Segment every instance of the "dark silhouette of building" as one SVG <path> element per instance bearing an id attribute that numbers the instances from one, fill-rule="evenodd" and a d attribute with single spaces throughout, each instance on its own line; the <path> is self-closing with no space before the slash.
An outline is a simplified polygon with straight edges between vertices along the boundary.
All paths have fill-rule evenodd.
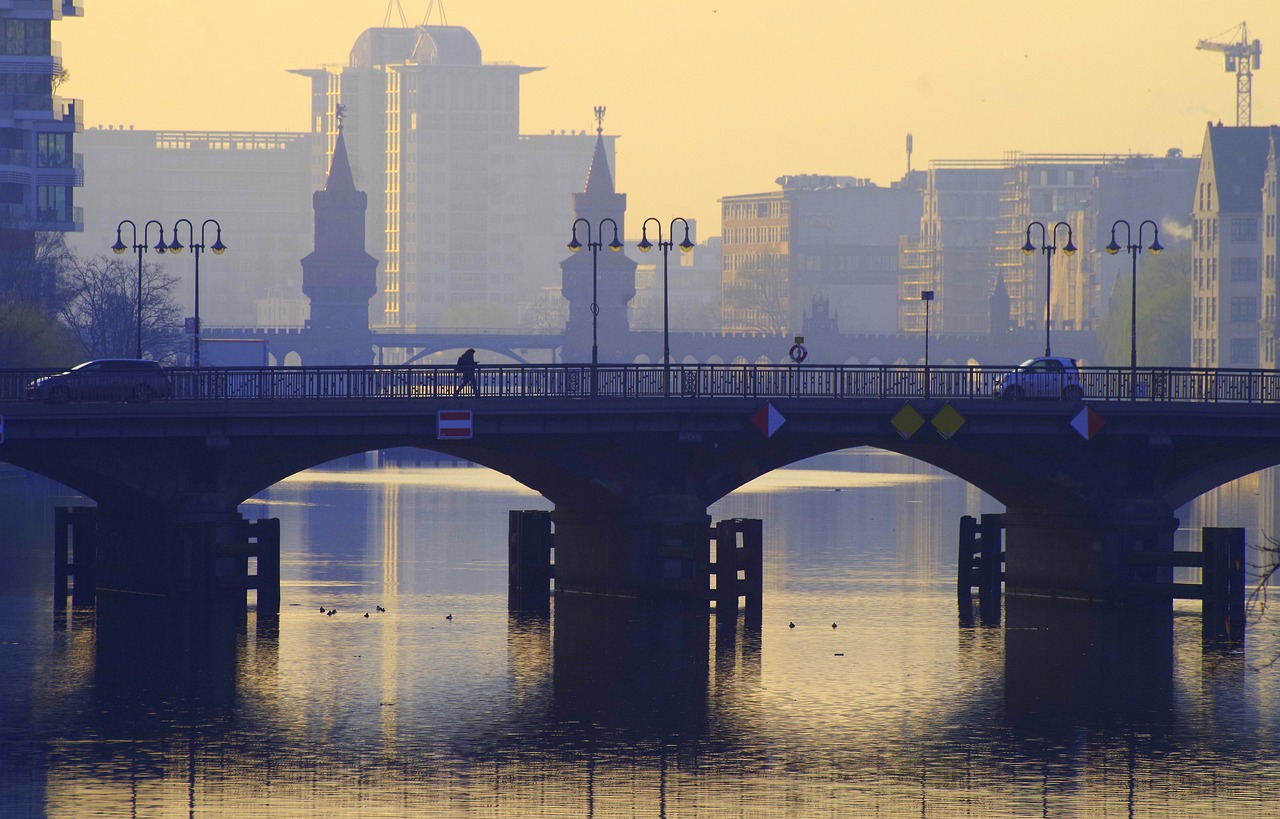
<path id="1" fill-rule="evenodd" d="M 562 261 L 562 293 L 569 303 L 569 315 L 565 330 L 563 357 L 568 362 L 589 360 L 592 342 L 593 318 L 592 314 L 593 286 L 598 313 L 595 320 L 600 361 L 616 362 L 630 360 L 628 304 L 635 295 L 635 275 L 637 264 L 622 251 L 612 252 L 608 246 L 616 237 L 620 243 L 625 237 L 626 194 L 616 192 L 608 161 L 602 123 L 605 108 L 597 108 L 597 140 L 584 191 L 572 195 L 575 233 L 583 248 Z"/>
<path id="2" fill-rule="evenodd" d="M 366 193 L 356 190 L 340 122 L 338 135 L 325 189 L 313 193 L 314 221 L 314 250 L 301 260 L 303 271 L 302 290 L 311 302 L 311 313 L 305 333 L 308 365 L 339 364 L 370 364 L 373 358 L 368 318 L 369 302 L 376 292 L 377 259 L 365 251 Z"/>

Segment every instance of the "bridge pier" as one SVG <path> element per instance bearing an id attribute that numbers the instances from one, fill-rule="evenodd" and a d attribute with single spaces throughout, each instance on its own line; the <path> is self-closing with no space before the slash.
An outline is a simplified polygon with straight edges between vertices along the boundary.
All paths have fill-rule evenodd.
<path id="1" fill-rule="evenodd" d="M 152 508 L 99 506 L 94 517 L 96 593 L 168 598 L 192 603 L 233 602 L 244 605 L 248 589 L 257 590 L 257 610 L 261 613 L 278 613 L 280 602 L 279 519 L 246 521 L 237 510 L 219 498 L 203 497 L 191 499 L 180 513 L 164 507 Z M 64 535 L 55 541 L 55 563 L 66 563 Z M 250 562 L 257 564 L 251 574 Z"/>
<path id="2" fill-rule="evenodd" d="M 1171 600 L 1137 597 L 1128 592 L 1135 586 L 1172 583 L 1172 566 L 1132 557 L 1172 553 L 1178 521 L 1162 502 L 1140 498 L 1115 501 L 1101 520 L 1083 515 L 1029 508 L 1010 507 L 1004 515 L 1006 553 L 1005 588 L 1007 596 L 1160 607 L 1171 611 Z"/>
<path id="3" fill-rule="evenodd" d="M 701 500 L 687 495 L 655 496 L 612 504 L 558 504 L 551 517 L 555 524 L 555 579 L 557 591 L 633 598 L 650 597 L 707 604 L 710 563 L 710 516 Z"/>

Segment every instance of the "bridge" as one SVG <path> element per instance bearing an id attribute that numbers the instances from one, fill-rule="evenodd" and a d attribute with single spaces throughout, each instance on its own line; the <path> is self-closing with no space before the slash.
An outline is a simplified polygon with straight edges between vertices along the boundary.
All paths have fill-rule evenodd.
<path id="1" fill-rule="evenodd" d="M 1083 368 L 1079 394 L 1045 400 L 995 400 L 995 384 L 1010 367 L 671 365 L 568 365 L 481 367 L 476 391 L 454 396 L 458 376 L 451 368 L 414 366 L 169 370 L 174 396 L 144 403 L 80 402 L 49 404 L 24 397 L 37 371 L 0 371 L 1 460 L 54 479 L 98 502 L 98 583 L 107 589 L 200 597 L 217 595 L 229 543 L 244 523 L 237 505 L 285 477 L 343 456 L 381 448 L 417 447 L 455 455 L 508 474 L 553 501 L 557 590 L 629 597 L 707 598 L 710 504 L 763 473 L 820 453 L 865 445 L 901 453 L 960 476 L 1006 506 L 1006 594 L 1120 602 L 1171 582 L 1172 569 L 1159 556 L 1173 551 L 1174 510 L 1207 490 L 1280 461 L 1280 371 L 1155 368 Z"/>

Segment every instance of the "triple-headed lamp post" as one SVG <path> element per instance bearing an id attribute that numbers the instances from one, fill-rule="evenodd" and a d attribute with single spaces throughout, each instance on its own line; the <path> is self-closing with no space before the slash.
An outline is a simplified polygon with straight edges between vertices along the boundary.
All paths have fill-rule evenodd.
<path id="1" fill-rule="evenodd" d="M 215 242 L 208 248 L 216 255 L 222 254 L 227 248 L 221 239 L 220 225 L 214 218 L 207 219 L 202 223 L 200 241 L 195 242 L 193 225 L 188 219 L 182 218 L 175 222 L 173 230 L 174 237 L 167 249 L 174 254 L 181 253 L 184 248 L 178 237 L 179 225 L 184 224 L 188 227 L 188 246 L 194 255 L 194 321 L 193 366 L 197 368 L 201 367 L 200 348 L 200 305 L 199 298 L 200 290 L 199 265 L 201 252 L 205 249 L 207 228 L 211 223 L 216 229 Z"/>
<path id="2" fill-rule="evenodd" d="M 1050 335 L 1052 322 L 1051 317 L 1051 296 L 1052 292 L 1051 271 L 1052 256 L 1057 249 L 1057 239 L 1058 229 L 1064 226 L 1067 230 L 1067 240 L 1062 249 L 1064 253 L 1069 256 L 1074 254 L 1077 248 L 1072 241 L 1072 229 L 1067 222 L 1060 221 L 1054 224 L 1052 229 L 1046 228 L 1045 224 L 1039 221 L 1032 221 L 1026 228 L 1026 241 L 1021 249 L 1023 253 L 1029 256 L 1033 254 L 1037 248 L 1032 242 L 1031 237 L 1032 228 L 1038 226 L 1041 233 L 1041 252 L 1045 255 L 1046 261 L 1045 333 L 1046 337 L 1045 356 L 1049 357 L 1051 353 Z"/>
<path id="3" fill-rule="evenodd" d="M 143 255 L 148 249 L 147 243 L 150 225 L 155 224 L 159 230 L 159 238 L 154 248 L 155 252 L 163 254 L 168 248 L 163 239 L 163 226 L 158 220 L 150 220 L 144 225 L 143 242 L 138 244 L 136 225 L 132 220 L 124 219 L 117 226 L 117 241 L 111 248 L 118 256 L 130 248 L 122 242 L 122 228 L 127 224 L 132 230 L 131 246 L 137 255 L 136 336 L 136 358 L 141 359 L 143 354 Z"/>
<path id="4" fill-rule="evenodd" d="M 1158 240 L 1158 226 L 1150 219 L 1140 222 L 1136 243 L 1132 242 L 1133 236 L 1129 222 L 1123 219 L 1118 219 L 1113 224 L 1111 231 L 1111 242 L 1104 248 L 1109 255 L 1115 255 L 1123 248 L 1116 240 L 1116 227 L 1123 224 L 1126 230 L 1126 243 L 1124 247 L 1132 257 L 1131 300 L 1131 387 L 1134 391 L 1132 398 L 1136 398 L 1136 380 L 1137 358 L 1136 333 L 1136 283 L 1137 259 L 1143 249 L 1142 243 L 1143 229 L 1149 224 L 1153 229 L 1153 238 L 1151 244 L 1145 249 L 1157 256 L 1163 249 Z"/>

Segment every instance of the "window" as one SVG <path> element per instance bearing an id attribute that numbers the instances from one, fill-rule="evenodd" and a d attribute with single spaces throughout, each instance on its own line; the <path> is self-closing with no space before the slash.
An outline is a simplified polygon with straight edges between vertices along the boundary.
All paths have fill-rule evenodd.
<path id="1" fill-rule="evenodd" d="M 1256 219 L 1246 218 L 1231 219 L 1231 236 L 1233 240 L 1242 241 L 1256 241 L 1258 237 L 1258 225 Z"/>
<path id="2" fill-rule="evenodd" d="M 1231 300 L 1231 322 L 1245 322 L 1256 321 L 1258 317 L 1258 301 L 1256 297 L 1233 297 Z"/>
<path id="3" fill-rule="evenodd" d="M 1230 281 L 1235 282 L 1250 282 L 1257 281 L 1258 275 L 1258 259 L 1251 257 L 1233 257 L 1230 261 Z"/>
<path id="4" fill-rule="evenodd" d="M 1230 364 L 1244 366 L 1257 364 L 1258 340 L 1254 338 L 1232 338 L 1230 342 Z"/>

